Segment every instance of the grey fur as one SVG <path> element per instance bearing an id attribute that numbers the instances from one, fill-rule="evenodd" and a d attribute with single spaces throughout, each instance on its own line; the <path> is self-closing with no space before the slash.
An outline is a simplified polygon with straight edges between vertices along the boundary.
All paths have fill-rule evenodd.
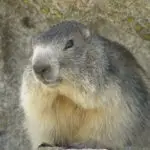
<path id="1" fill-rule="evenodd" d="M 99 109 L 104 106 L 109 110 L 113 110 L 114 105 L 119 104 L 123 108 L 122 110 L 125 115 L 120 117 L 116 126 L 113 122 L 109 122 L 108 126 L 116 129 L 116 132 L 112 134 L 110 138 L 105 135 L 107 137 L 104 139 L 109 141 L 103 143 L 103 140 L 99 139 L 96 145 L 99 145 L 94 147 L 96 141 L 90 141 L 87 145 L 90 147 L 99 148 L 103 145 L 113 148 L 132 145 L 138 145 L 143 147 L 150 144 L 143 141 L 142 135 L 144 131 L 150 129 L 148 123 L 150 114 L 149 99 L 149 80 L 147 79 L 144 71 L 129 51 L 123 46 L 115 42 L 109 40 L 95 33 L 90 32 L 88 28 L 82 24 L 75 21 L 65 21 L 58 24 L 53 27 L 48 31 L 44 32 L 38 36 L 34 38 L 32 42 L 33 46 L 33 52 L 32 65 L 37 63 L 48 64 L 51 66 L 52 70 L 48 73 L 47 77 L 48 81 L 53 81 L 54 84 L 58 79 L 66 80 L 72 85 L 76 84 L 76 88 L 82 89 L 87 96 L 88 97 L 84 103 L 86 103 L 85 105 L 73 99 L 74 103 L 80 107 L 84 109 Z M 74 41 L 74 45 L 71 49 L 64 50 L 66 42 L 71 39 L 75 40 Z M 116 94 L 112 98 L 104 92 L 108 89 L 111 91 L 115 91 L 119 98 L 115 99 Z M 42 80 L 44 79 L 36 78 L 50 88 L 54 88 L 51 86 L 51 82 L 46 83 Z M 122 139 L 125 141 L 121 144 L 116 142 Z M 55 86 L 57 87 L 62 82 L 57 82 Z M 110 116 L 116 120 L 117 120 L 116 116 Z M 36 76 L 34 78 L 38 76 L 34 73 L 31 74 Z M 117 126 L 120 126 L 117 132 Z M 40 47 L 43 51 L 39 50 Z M 122 114 L 122 112 L 118 112 L 118 113 Z M 107 145 L 105 144 L 111 142 Z M 108 108 L 111 106 L 111 109 Z"/>

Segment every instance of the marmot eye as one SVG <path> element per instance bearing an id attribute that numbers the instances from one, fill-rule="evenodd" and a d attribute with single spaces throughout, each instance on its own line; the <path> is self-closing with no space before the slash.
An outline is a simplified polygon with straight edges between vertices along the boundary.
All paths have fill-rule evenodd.
<path id="1" fill-rule="evenodd" d="M 64 49 L 65 50 L 69 48 L 73 47 L 74 43 L 74 41 L 72 40 L 71 40 L 67 41 L 67 42 Z"/>

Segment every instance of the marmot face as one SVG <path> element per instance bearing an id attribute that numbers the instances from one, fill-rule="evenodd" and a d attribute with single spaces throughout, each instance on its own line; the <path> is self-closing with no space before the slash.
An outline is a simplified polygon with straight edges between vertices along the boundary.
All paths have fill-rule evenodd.
<path id="1" fill-rule="evenodd" d="M 90 37 L 90 33 L 88 29 L 83 25 L 79 23 L 75 22 L 69 21 L 67 22 L 63 22 L 54 26 L 48 31 L 44 33 L 33 39 L 33 49 L 32 66 L 35 77 L 40 81 L 51 86 L 59 84 L 64 78 L 64 77 L 67 78 L 67 76 L 71 76 L 71 71 L 74 76 L 81 74 L 81 70 L 83 65 L 84 66 L 86 62 L 85 58 L 87 53 L 86 48 L 88 44 Z"/>

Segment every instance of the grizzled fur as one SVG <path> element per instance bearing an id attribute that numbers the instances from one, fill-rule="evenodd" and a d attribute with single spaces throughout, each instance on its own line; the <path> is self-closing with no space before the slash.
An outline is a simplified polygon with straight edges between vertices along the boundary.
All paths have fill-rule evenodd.
<path id="1" fill-rule="evenodd" d="M 149 114 L 149 82 L 146 78 L 145 73 L 130 52 L 126 48 L 119 44 L 104 38 L 90 31 L 87 27 L 80 23 L 75 21 L 64 21 L 54 26 L 48 31 L 42 33 L 33 39 L 32 42 L 33 54 L 31 62 L 24 72 L 21 90 L 21 104 L 25 113 L 25 128 L 26 126 L 30 138 L 35 149 L 42 143 L 47 143 L 51 145 L 70 146 L 76 145 L 74 147 L 78 149 L 78 145 L 91 148 L 120 148 L 126 146 L 136 145 L 143 146 L 142 132 L 148 128 L 147 122 Z M 50 70 L 44 74 L 44 77 L 39 77 L 34 71 L 33 66 L 38 66 L 50 66 Z M 73 40 L 73 45 L 66 49 L 66 44 L 69 40 Z"/>

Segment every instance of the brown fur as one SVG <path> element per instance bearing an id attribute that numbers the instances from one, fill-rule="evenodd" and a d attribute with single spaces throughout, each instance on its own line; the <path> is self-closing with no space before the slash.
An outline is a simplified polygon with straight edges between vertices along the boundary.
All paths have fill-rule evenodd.
<path id="1" fill-rule="evenodd" d="M 146 124 L 149 119 L 149 91 L 148 86 L 149 82 L 143 79 L 144 74 L 141 74 L 142 69 L 129 51 L 119 44 L 108 40 L 96 34 L 88 34 L 91 32 L 84 25 L 75 21 L 66 21 L 54 26 L 49 30 L 34 38 L 32 43 L 33 53 L 32 59 L 29 68 L 26 68 L 23 78 L 21 93 L 21 103 L 26 115 L 25 124 L 28 131 L 34 150 L 43 143 L 62 146 L 83 145 L 87 148 L 120 148 L 131 145 L 146 145 L 142 143 L 144 140 L 141 135 L 149 127 Z"/>
<path id="2" fill-rule="evenodd" d="M 63 144 L 83 142 L 93 141 L 93 143 L 99 141 L 99 145 L 107 145 L 108 147 L 114 145 L 114 146 L 123 145 L 126 140 L 126 135 L 124 135 L 124 128 L 122 128 L 122 124 L 126 125 L 130 124 L 132 127 L 132 113 L 127 109 L 126 105 L 120 102 L 120 98 L 119 91 L 117 96 L 116 91 L 120 89 L 115 85 L 111 85 L 115 88 L 109 87 L 104 93 L 104 95 L 101 95 L 102 99 L 104 99 L 106 94 L 110 96 L 111 100 L 112 95 L 116 94 L 116 100 L 110 103 L 104 107 L 102 104 L 101 109 L 92 109 L 84 108 L 73 102 L 77 99 L 71 99 L 75 93 L 77 98 L 81 98 L 77 100 L 86 103 L 86 98 L 82 95 L 82 91 L 75 90 L 72 86 L 60 85 L 58 89 L 50 89 L 44 85 L 39 82 L 33 82 L 33 77 L 30 81 L 29 76 L 24 76 L 22 87 L 22 106 L 25 112 L 26 118 L 25 126 L 28 128 L 28 132 L 32 142 L 35 149 L 43 142 L 46 142 L 52 145 L 56 143 Z M 66 94 L 71 93 L 68 95 Z M 64 95 L 61 94 L 64 93 Z"/>

